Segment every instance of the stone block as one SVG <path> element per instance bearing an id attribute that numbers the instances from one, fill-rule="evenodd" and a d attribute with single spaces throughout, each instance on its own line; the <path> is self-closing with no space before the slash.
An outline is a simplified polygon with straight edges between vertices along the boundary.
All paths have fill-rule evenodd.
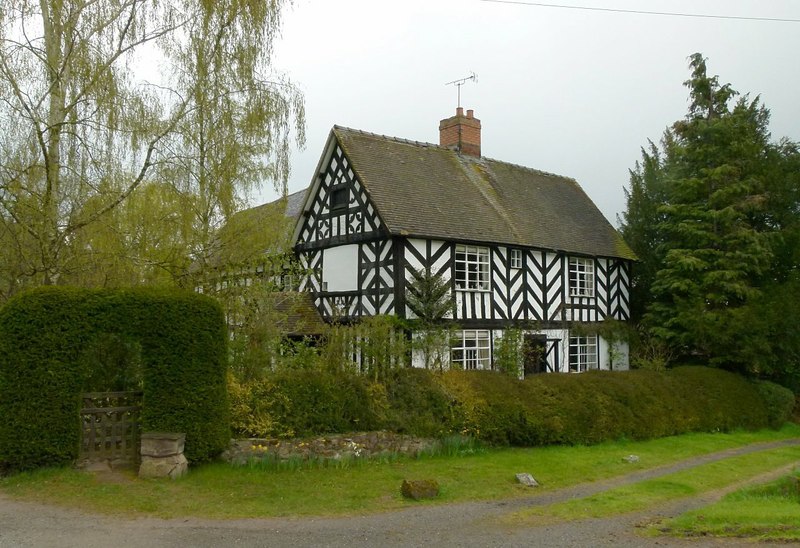
<path id="1" fill-rule="evenodd" d="M 517 473 L 515 476 L 518 483 L 530 487 L 537 487 L 540 485 L 531 474 L 527 473 Z"/>
<path id="2" fill-rule="evenodd" d="M 412 500 L 431 499 L 437 497 L 439 494 L 439 483 L 435 480 L 403 480 L 401 487 L 401 492 L 404 497 L 414 499 Z"/>
<path id="3" fill-rule="evenodd" d="M 139 470 L 139 478 L 167 478 L 176 479 L 186 474 L 188 470 L 188 462 L 184 454 L 162 457 L 142 456 L 142 459 Z"/>
<path id="4" fill-rule="evenodd" d="M 185 440 L 185 434 L 181 433 L 146 432 L 141 435 L 141 455 L 152 457 L 164 457 L 174 455 L 182 454 L 184 450 Z"/>

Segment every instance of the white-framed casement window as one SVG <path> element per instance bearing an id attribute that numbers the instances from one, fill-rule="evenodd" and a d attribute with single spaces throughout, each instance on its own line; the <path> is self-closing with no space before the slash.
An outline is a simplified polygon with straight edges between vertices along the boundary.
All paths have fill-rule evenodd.
<path id="1" fill-rule="evenodd" d="M 589 335 L 587 336 L 571 336 L 569 340 L 569 372 L 582 372 L 597 368 L 597 335 Z"/>
<path id="2" fill-rule="evenodd" d="M 569 258 L 569 294 L 573 297 L 594 297 L 594 263 L 593 259 L 575 257 Z"/>
<path id="3" fill-rule="evenodd" d="M 456 335 L 451 344 L 451 365 L 457 365 L 466 370 L 481 369 L 489 369 L 491 362 L 491 346 L 489 330 L 464 330 Z"/>
<path id="4" fill-rule="evenodd" d="M 456 289 L 470 291 L 490 291 L 490 286 L 489 249 L 485 247 L 464 245 L 457 245 L 455 251 L 455 281 Z"/>
<path id="5" fill-rule="evenodd" d="M 522 269 L 522 249 L 511 249 L 509 253 L 509 259 L 510 267 L 514 269 Z"/>

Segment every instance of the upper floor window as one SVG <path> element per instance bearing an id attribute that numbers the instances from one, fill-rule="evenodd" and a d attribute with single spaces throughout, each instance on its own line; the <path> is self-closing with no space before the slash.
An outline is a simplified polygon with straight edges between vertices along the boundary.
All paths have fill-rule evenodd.
<path id="1" fill-rule="evenodd" d="M 569 372 L 582 372 L 593 369 L 597 369 L 597 335 L 591 335 L 589 336 L 571 336 L 569 340 Z"/>
<path id="2" fill-rule="evenodd" d="M 464 369 L 489 369 L 491 352 L 489 330 L 464 330 L 455 336 L 452 342 L 451 349 L 451 365 L 458 365 Z"/>
<path id="3" fill-rule="evenodd" d="M 349 202 L 349 190 L 346 188 L 339 188 L 333 190 L 331 194 L 331 202 L 330 206 L 331 210 L 338 210 L 345 209 Z"/>
<path id="4" fill-rule="evenodd" d="M 510 267 L 516 269 L 522 268 L 522 250 L 518 249 L 511 249 L 509 256 Z"/>
<path id="5" fill-rule="evenodd" d="M 463 290 L 490 291 L 489 249 L 485 247 L 462 245 L 457 245 L 455 252 L 455 281 L 456 289 Z"/>
<path id="6" fill-rule="evenodd" d="M 574 257 L 569 259 L 569 295 L 575 297 L 594 297 L 594 263 L 593 259 L 581 258 Z"/>

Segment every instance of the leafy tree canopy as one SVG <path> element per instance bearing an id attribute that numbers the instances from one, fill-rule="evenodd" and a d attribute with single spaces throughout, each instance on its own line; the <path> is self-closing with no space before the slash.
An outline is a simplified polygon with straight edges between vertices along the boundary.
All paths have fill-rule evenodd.
<path id="1" fill-rule="evenodd" d="M 736 369 L 764 372 L 797 367 L 797 355 L 793 364 L 777 365 L 788 356 L 771 345 L 768 334 L 777 326 L 756 317 L 756 310 L 786 287 L 787 299 L 795 294 L 786 283 L 798 275 L 798 224 L 800 179 L 797 169 L 800 158 L 796 144 L 785 140 L 772 142 L 768 131 L 769 111 L 758 99 L 737 93 L 729 84 L 720 84 L 717 76 L 708 76 L 705 58 L 696 53 L 690 57 L 691 78 L 684 83 L 689 90 L 690 104 L 688 114 L 665 131 L 659 146 L 651 142 L 642 151 L 642 159 L 631 172 L 626 211 L 621 219 L 623 235 L 640 258 L 634 277 L 634 313 L 653 337 L 672 346 L 681 360 L 694 359 Z"/>
<path id="2" fill-rule="evenodd" d="M 282 8 L 292 0 L 5 0 L 0 11 L 0 233 L 0 300 L 27 286 L 47 284 L 114 285 L 171 280 L 192 260 L 205 256 L 213 231 L 241 206 L 251 190 L 268 180 L 284 192 L 288 175 L 288 152 L 293 136 L 302 144 L 304 123 L 302 96 L 285 77 L 271 70 L 272 43 L 280 28 Z"/>

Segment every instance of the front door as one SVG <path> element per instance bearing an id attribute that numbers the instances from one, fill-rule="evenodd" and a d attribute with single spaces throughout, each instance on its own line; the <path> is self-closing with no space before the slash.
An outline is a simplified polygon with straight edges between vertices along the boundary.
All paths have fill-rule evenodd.
<path id="1" fill-rule="evenodd" d="M 547 372 L 547 340 L 545 335 L 525 334 L 523 346 L 523 353 L 524 375 L 527 376 L 535 374 Z"/>

